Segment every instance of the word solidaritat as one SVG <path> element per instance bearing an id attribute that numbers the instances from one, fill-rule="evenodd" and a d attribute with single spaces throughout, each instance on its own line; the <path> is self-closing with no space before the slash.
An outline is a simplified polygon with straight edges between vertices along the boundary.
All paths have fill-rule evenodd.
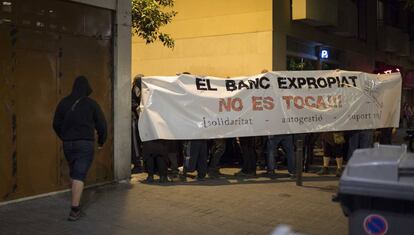
<path id="1" fill-rule="evenodd" d="M 281 89 L 298 89 L 307 88 L 309 89 L 330 88 L 356 87 L 356 81 L 359 78 L 356 76 L 344 76 L 340 77 L 319 77 L 318 78 L 312 77 L 277 77 L 278 87 Z"/>

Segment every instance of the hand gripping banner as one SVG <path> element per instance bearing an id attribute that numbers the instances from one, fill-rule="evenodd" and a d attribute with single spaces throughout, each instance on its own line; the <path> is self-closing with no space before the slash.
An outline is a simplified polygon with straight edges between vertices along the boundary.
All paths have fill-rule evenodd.
<path id="1" fill-rule="evenodd" d="M 325 71 L 278 71 L 246 77 L 224 78 L 190 75 L 184 75 L 169 77 L 154 76 L 142 78 L 142 98 L 140 107 L 141 111 L 139 122 L 140 137 L 144 141 L 159 139 L 203 139 L 233 137 L 270 135 L 300 133 L 336 131 L 362 129 L 372 129 L 388 127 L 398 127 L 400 114 L 401 90 L 402 79 L 400 73 L 385 74 L 379 75 L 352 71 L 329 70 Z"/>

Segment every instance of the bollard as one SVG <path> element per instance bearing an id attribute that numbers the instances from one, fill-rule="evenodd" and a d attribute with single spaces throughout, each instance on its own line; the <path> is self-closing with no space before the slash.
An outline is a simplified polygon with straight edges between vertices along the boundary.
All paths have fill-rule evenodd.
<path id="1" fill-rule="evenodd" d="M 303 171 L 306 172 L 309 170 L 311 162 L 312 162 L 312 155 L 311 151 L 312 151 L 311 145 L 313 137 L 312 138 L 312 134 L 305 134 L 304 140 L 303 155 Z"/>
<path id="2" fill-rule="evenodd" d="M 302 181 L 303 163 L 303 140 L 297 140 L 296 143 L 296 181 L 296 185 L 298 186 L 302 186 Z"/>

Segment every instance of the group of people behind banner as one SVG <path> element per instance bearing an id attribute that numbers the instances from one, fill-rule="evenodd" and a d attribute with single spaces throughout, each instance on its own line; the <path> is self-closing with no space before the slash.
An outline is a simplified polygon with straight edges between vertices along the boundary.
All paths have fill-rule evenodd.
<path id="1" fill-rule="evenodd" d="M 138 75 L 134 78 L 132 90 L 132 157 L 131 161 L 133 165 L 132 173 L 148 172 L 147 182 L 154 182 L 154 175 L 158 171 L 160 183 L 164 183 L 176 179 L 186 180 L 189 172 L 197 172 L 197 180 L 203 180 L 207 178 L 220 178 L 220 163 L 230 139 L 231 146 L 240 156 L 242 162 L 240 171 L 234 175 L 244 177 L 255 176 L 258 165 L 265 169 L 267 174 L 271 178 L 275 178 L 277 166 L 276 158 L 279 151 L 283 152 L 287 167 L 288 173 L 291 178 L 295 178 L 295 135 L 290 134 L 284 135 L 262 136 L 242 137 L 227 139 L 197 140 L 157 140 L 141 142 L 139 136 L 138 124 L 141 89 L 141 79 L 144 75 Z M 305 140 L 308 156 L 313 155 L 313 147 L 318 137 L 323 146 L 323 165 L 317 173 L 321 175 L 330 174 L 329 168 L 330 158 L 336 158 L 336 169 L 335 174 L 338 178 L 342 173 L 344 158 L 349 159 L 355 149 L 372 147 L 374 130 L 355 130 L 344 132 L 328 132 L 307 134 Z M 381 134 L 380 142 L 384 144 L 390 144 L 392 128 L 385 128 L 380 130 Z M 183 166 L 181 172 L 178 168 L 181 162 Z M 170 178 L 167 176 L 170 168 Z"/>

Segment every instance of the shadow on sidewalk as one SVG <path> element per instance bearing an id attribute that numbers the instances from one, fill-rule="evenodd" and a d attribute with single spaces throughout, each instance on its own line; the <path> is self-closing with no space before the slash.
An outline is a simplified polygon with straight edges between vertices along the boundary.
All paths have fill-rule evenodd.
<path id="1" fill-rule="evenodd" d="M 319 191 L 325 192 L 336 193 L 338 190 L 338 186 L 333 185 L 323 186 L 317 186 L 305 185 L 303 186 L 304 188 L 315 189 Z"/>
<path id="2" fill-rule="evenodd" d="M 184 181 L 181 179 L 175 179 L 174 181 L 166 183 L 160 183 L 156 181 L 152 183 L 147 183 L 144 179 L 146 174 L 141 175 L 137 181 L 144 184 L 165 187 L 178 186 L 222 186 L 240 184 L 273 184 L 291 182 L 296 182 L 296 179 L 290 177 L 289 173 L 277 173 L 276 177 L 270 177 L 265 173 L 261 173 L 254 176 L 246 177 L 236 176 L 232 174 L 221 174 L 219 178 L 211 179 L 212 178 L 207 178 L 203 180 L 197 180 L 195 175 L 188 175 L 186 181 Z M 331 176 L 317 176 L 307 174 L 306 176 L 303 176 L 303 182 L 306 183 L 307 182 L 338 181 L 338 178 Z"/>

